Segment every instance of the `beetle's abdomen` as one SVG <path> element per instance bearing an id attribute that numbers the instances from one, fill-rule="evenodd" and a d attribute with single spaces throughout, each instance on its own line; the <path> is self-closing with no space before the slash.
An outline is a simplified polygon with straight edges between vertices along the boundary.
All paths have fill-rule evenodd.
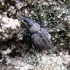
<path id="1" fill-rule="evenodd" d="M 42 49 L 49 47 L 50 46 L 51 36 L 47 31 L 46 29 L 42 28 L 41 29 L 38 33 L 33 34 L 31 37 L 33 44 L 38 48 L 42 48 L 40 49 L 44 48 Z"/>

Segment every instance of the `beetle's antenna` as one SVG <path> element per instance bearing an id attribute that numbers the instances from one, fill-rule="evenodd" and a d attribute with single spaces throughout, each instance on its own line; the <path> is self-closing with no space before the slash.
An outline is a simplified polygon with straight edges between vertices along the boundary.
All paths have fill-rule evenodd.
<path id="1" fill-rule="evenodd" d="M 41 25 L 42 23 L 42 21 L 41 10 L 38 15 L 40 23 Z"/>

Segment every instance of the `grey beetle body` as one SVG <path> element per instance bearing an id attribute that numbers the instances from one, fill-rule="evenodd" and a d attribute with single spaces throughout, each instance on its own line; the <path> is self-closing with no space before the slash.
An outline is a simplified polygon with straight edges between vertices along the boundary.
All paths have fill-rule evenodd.
<path id="1" fill-rule="evenodd" d="M 27 18 L 25 18 L 24 21 L 27 22 L 28 26 L 28 29 L 31 34 L 31 39 L 32 41 L 35 46 L 36 47 L 40 49 L 46 49 L 50 46 L 51 40 L 51 36 L 47 31 L 45 28 L 41 28 L 39 24 Z"/>

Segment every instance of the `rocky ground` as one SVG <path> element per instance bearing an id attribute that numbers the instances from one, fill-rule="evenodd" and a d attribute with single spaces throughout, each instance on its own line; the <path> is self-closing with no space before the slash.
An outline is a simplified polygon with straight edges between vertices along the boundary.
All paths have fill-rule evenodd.
<path id="1" fill-rule="evenodd" d="M 70 1 L 62 0 L 33 0 L 35 1 L 31 0 L 0 0 L 0 69 L 5 70 L 70 70 L 70 11 Z M 51 34 L 52 38 L 52 43 L 49 49 L 40 51 L 39 49 L 34 50 L 36 49 L 28 48 L 31 47 L 29 40 L 29 37 L 26 36 L 21 32 L 28 33 L 26 26 L 27 28 L 27 26 L 25 22 L 22 20 L 26 17 L 27 17 L 39 23 L 40 23 L 41 27 L 42 27 L 46 28 L 49 33 Z"/>
<path id="2" fill-rule="evenodd" d="M 69 56 L 70 52 L 67 50 L 63 49 L 57 50 L 59 49 L 53 50 L 55 49 L 48 49 L 48 51 L 46 50 L 41 51 L 37 50 L 36 49 L 36 54 L 34 54 L 34 49 L 33 49 L 28 50 L 27 48 L 29 47 L 27 46 L 22 43 L 17 43 L 11 42 L 7 44 L 7 43 L 1 45 L 1 50 L 2 48 L 1 52 L 2 56 L 1 54 L 2 58 L 1 56 L 0 59 L 1 57 L 0 62 L 2 66 L 0 67 L 4 70 L 70 70 L 70 54 Z M 26 49 L 23 49 L 25 48 L 26 46 Z"/>

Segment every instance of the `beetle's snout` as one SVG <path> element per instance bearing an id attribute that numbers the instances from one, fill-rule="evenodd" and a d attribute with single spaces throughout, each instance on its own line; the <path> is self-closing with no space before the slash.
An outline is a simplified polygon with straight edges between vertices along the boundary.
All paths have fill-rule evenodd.
<path id="1" fill-rule="evenodd" d="M 31 26 L 35 23 L 33 21 L 28 18 L 24 18 L 24 22 L 25 22 L 30 26 Z"/>

